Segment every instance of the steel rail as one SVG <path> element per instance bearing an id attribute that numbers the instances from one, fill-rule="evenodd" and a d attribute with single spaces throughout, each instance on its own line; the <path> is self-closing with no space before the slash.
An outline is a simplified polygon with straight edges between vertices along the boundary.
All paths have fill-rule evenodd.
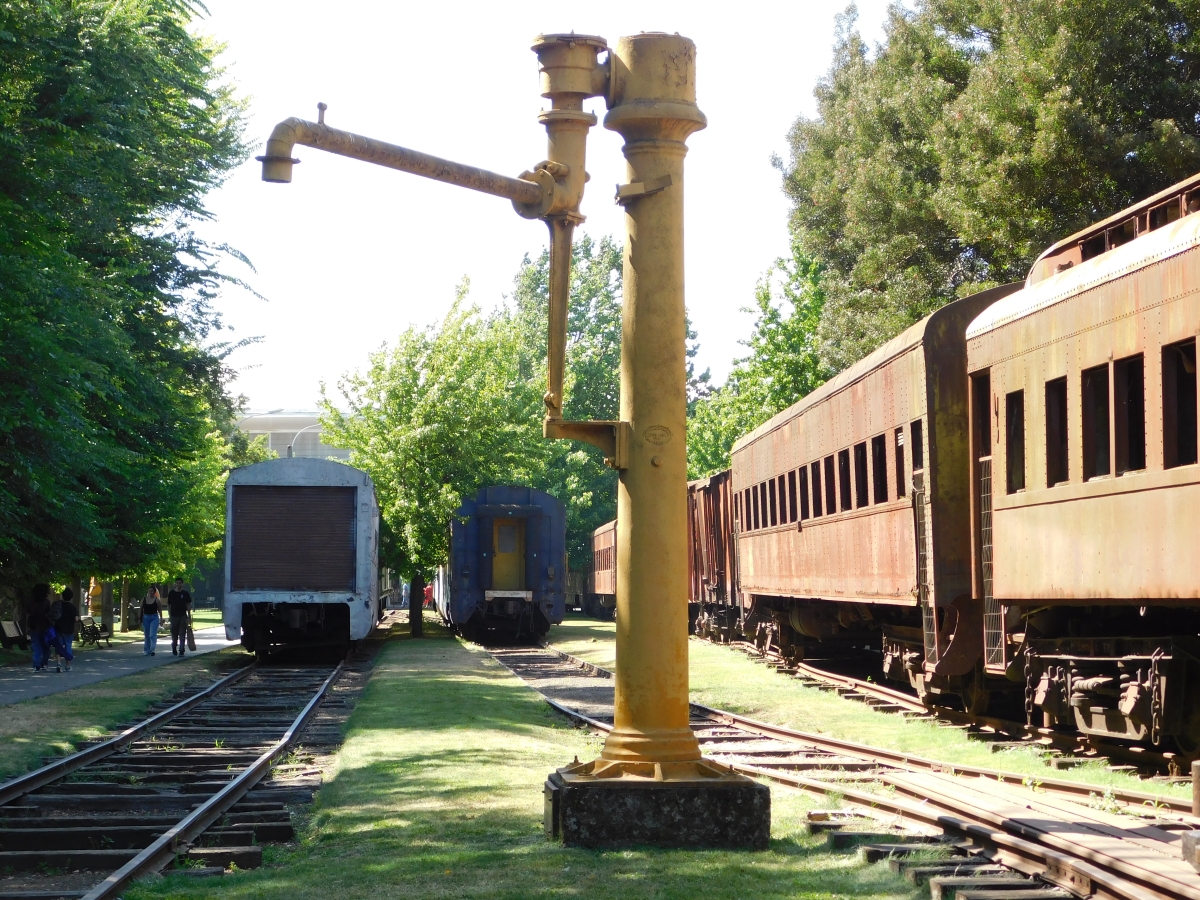
<path id="1" fill-rule="evenodd" d="M 130 727 L 114 737 L 81 751 L 62 758 L 24 775 L 11 779 L 0 786 L 0 807 L 8 804 L 24 795 L 47 785 L 82 767 L 125 749 L 129 744 L 209 699 L 215 694 L 245 678 L 256 666 L 252 663 L 217 681 L 188 698 Z"/>
<path id="2" fill-rule="evenodd" d="M 200 835 L 234 805 L 267 773 L 275 759 L 286 750 L 311 717 L 330 686 L 342 672 L 345 664 L 343 660 L 329 675 L 280 739 L 232 781 L 186 816 L 128 862 L 81 898 L 81 900 L 106 900 L 117 897 L 120 891 L 138 876 L 160 869 L 186 849 L 186 845 Z"/>
<path id="3" fill-rule="evenodd" d="M 1028 785 L 1035 782 L 1038 788 L 1075 797 L 1088 797 L 1094 794 L 1105 795 L 1109 788 L 1061 779 L 1037 778 L 1001 770 L 946 762 L 763 722 L 749 717 L 691 702 L 691 708 L 705 718 L 740 727 L 765 736 L 810 744 L 821 748 L 875 762 L 884 762 L 897 768 L 951 775 L 967 775 L 1014 785 Z M 1113 789 L 1109 797 L 1129 805 L 1169 809 L 1173 812 L 1192 814 L 1191 800 L 1132 790 Z M 602 677 L 612 678 L 611 672 L 552 647 L 545 647 L 561 658 Z"/>

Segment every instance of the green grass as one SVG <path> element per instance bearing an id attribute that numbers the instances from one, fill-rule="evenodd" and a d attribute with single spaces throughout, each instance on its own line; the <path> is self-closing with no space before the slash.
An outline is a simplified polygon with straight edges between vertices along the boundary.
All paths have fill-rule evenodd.
<path id="1" fill-rule="evenodd" d="M 192 611 L 192 622 L 194 631 L 223 624 L 223 612 L 219 609 L 203 609 Z"/>
<path id="2" fill-rule="evenodd" d="M 265 848 L 265 868 L 205 881 L 174 874 L 126 891 L 129 900 L 164 897 L 233 900 L 317 900 L 359 898 L 664 898 L 915 898 L 917 892 L 882 866 L 861 867 L 852 854 L 826 852 L 822 840 L 805 835 L 804 814 L 812 801 L 782 789 L 773 790 L 773 829 L 770 849 L 760 853 L 637 849 L 603 852 L 564 848 L 545 839 L 542 828 L 543 780 L 557 766 L 598 753 L 599 739 L 565 725 L 533 692 L 479 650 L 448 638 L 426 617 L 427 638 L 416 642 L 399 636 L 382 651 L 371 680 L 349 723 L 347 740 L 294 848 Z"/>
<path id="3" fill-rule="evenodd" d="M 1001 769 L 1029 776 L 1031 780 L 1053 778 L 1095 784 L 1099 792 L 1111 787 L 1190 797 L 1191 784 L 1150 784 L 1126 773 L 1107 772 L 1104 761 L 1090 762 L 1073 770 L 1059 771 L 1047 767 L 1039 751 L 1022 749 L 993 753 L 984 742 L 969 739 L 962 731 L 924 721 L 909 721 L 898 715 L 873 711 L 860 703 L 839 698 L 836 694 L 808 687 L 751 659 L 743 651 L 692 638 L 689 643 L 691 701 L 721 708 L 772 723 L 955 763 Z M 611 669 L 615 663 L 615 625 L 573 615 L 551 631 L 549 638 L 557 648 L 599 666 Z"/>
<path id="4" fill-rule="evenodd" d="M 217 676 L 249 662 L 249 657 L 235 649 L 213 652 L 185 661 L 1 707 L 0 720 L 0 778 L 13 776 L 40 766 L 42 756 L 63 755 L 72 752 L 83 742 L 105 734 L 119 724 L 136 719 L 150 706 L 192 682 L 210 683 Z M 70 677 L 65 675 L 48 675 L 43 677 Z"/>

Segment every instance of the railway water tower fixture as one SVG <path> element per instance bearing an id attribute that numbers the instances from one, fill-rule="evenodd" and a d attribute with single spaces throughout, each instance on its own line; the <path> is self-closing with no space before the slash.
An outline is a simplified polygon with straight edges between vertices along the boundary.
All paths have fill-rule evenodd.
<path id="1" fill-rule="evenodd" d="M 551 105 L 538 116 L 548 133 L 548 157 L 516 179 L 329 127 L 324 122 L 324 104 L 317 123 L 291 118 L 275 126 L 261 159 L 266 182 L 291 182 L 296 143 L 510 199 L 519 215 L 548 223 L 551 256 L 545 437 L 586 441 L 603 449 L 607 463 L 619 471 L 617 557 L 617 650 L 614 725 L 599 759 L 558 768 L 546 781 L 546 833 L 571 845 L 599 847 L 629 843 L 686 846 L 765 848 L 770 831 L 769 789 L 701 756 L 688 716 L 685 332 L 683 228 L 683 168 L 687 137 L 707 124 L 695 101 L 695 44 L 679 34 L 645 33 L 621 39 L 613 49 L 600 37 L 571 34 L 539 35 L 532 47 L 540 63 L 542 94 Z M 616 200 L 625 209 L 624 282 L 619 421 L 572 422 L 563 419 L 563 380 L 572 238 L 584 191 L 586 137 L 597 119 L 583 108 L 590 97 L 603 97 L 608 110 L 603 125 L 623 135 L 628 181 L 617 187 Z"/>

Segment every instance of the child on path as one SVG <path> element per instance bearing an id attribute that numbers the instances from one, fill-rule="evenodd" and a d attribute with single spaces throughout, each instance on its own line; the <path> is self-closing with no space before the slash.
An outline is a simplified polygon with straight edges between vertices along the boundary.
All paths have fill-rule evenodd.
<path id="1" fill-rule="evenodd" d="M 169 591 L 167 601 L 170 614 L 170 622 L 172 654 L 181 656 L 185 655 L 187 644 L 187 629 L 189 621 L 189 612 L 192 602 L 192 597 L 186 589 L 182 578 L 175 578 L 173 589 Z"/>
<path id="2" fill-rule="evenodd" d="M 154 656 L 162 609 L 158 588 L 152 585 L 147 592 L 141 605 L 142 623 L 144 634 L 144 655 Z"/>

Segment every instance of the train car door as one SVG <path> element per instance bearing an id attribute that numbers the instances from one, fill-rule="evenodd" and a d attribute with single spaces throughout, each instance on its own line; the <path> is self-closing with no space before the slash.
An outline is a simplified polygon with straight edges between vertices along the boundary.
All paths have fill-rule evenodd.
<path id="1" fill-rule="evenodd" d="M 525 519 L 502 519 L 496 518 L 493 523 L 492 591 L 517 591 L 525 589 Z"/>

